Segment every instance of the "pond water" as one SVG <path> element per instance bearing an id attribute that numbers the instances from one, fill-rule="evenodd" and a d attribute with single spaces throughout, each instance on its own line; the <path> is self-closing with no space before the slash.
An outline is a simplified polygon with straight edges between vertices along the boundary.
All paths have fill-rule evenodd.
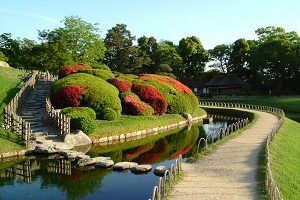
<path id="1" fill-rule="evenodd" d="M 56 199 L 107 199 L 114 200 L 129 199 L 133 200 L 138 199 L 149 199 L 152 194 L 153 188 L 157 183 L 159 178 L 151 172 L 147 174 L 135 175 L 129 171 L 119 172 L 112 171 L 112 169 L 102 169 L 78 168 L 69 161 L 53 157 L 28 157 L 25 159 L 0 163 L 0 199 Z M 100 156 L 110 156 L 115 162 L 124 161 L 133 161 L 142 164 L 152 164 L 153 169 L 159 165 L 171 166 L 174 162 L 175 158 L 181 154 L 184 158 L 196 153 L 198 140 L 209 132 L 233 122 L 226 120 L 215 120 L 213 123 L 204 125 L 197 125 L 187 128 L 179 129 L 154 136 L 144 139 L 115 145 L 105 146 L 93 146 L 88 153 L 91 157 Z"/>

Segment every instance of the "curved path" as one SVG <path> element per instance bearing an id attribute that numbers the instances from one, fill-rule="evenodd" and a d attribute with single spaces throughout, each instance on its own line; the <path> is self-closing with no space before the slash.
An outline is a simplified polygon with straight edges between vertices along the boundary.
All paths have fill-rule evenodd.
<path id="1" fill-rule="evenodd" d="M 182 180 L 180 180 L 178 184 L 174 186 L 170 195 L 170 199 L 186 200 L 205 199 L 226 199 L 230 200 L 253 199 L 259 199 L 257 188 L 259 184 L 257 178 L 258 158 L 263 145 L 266 140 L 268 134 L 278 119 L 274 115 L 267 113 L 258 111 L 246 110 L 257 114 L 258 118 L 251 128 L 245 130 L 238 136 L 219 147 L 215 152 L 194 163 L 183 163 L 183 169 L 184 175 Z"/>

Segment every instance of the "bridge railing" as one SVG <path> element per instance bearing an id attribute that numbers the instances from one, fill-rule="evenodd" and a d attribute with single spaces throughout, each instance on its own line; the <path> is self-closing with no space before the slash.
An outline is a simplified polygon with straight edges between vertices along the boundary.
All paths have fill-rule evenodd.
<path id="1" fill-rule="evenodd" d="M 160 200 L 166 198 L 167 194 L 167 189 L 171 188 L 171 187 L 174 183 L 176 181 L 177 175 L 178 177 L 182 169 L 182 157 L 181 155 L 175 160 L 175 164 L 172 164 L 169 170 L 166 170 L 163 177 L 160 177 L 159 180 L 158 185 L 154 186 L 152 197 L 148 200 Z"/>
<path id="2" fill-rule="evenodd" d="M 9 129 L 16 133 L 21 135 L 23 140 L 26 144 L 28 143 L 31 131 L 30 123 L 25 121 L 22 117 L 17 114 L 21 106 L 25 101 L 25 96 L 26 96 L 25 92 L 29 92 L 29 91 L 34 89 L 34 86 L 36 82 L 37 71 L 32 71 L 31 77 L 29 78 L 18 92 L 14 97 L 8 104 L 4 109 L 4 127 L 5 129 Z"/>
<path id="3" fill-rule="evenodd" d="M 46 101 L 46 109 L 49 117 L 51 121 L 51 125 L 55 127 L 59 132 L 61 134 L 66 134 L 70 133 L 70 118 L 65 115 L 61 113 L 53 107 L 51 102 L 49 98 L 47 98 Z"/>
<path id="4" fill-rule="evenodd" d="M 271 163 L 269 150 L 269 146 L 274 137 L 282 125 L 284 121 L 285 115 L 284 111 L 281 109 L 268 106 L 255 105 L 249 104 L 238 103 L 216 102 L 206 102 L 200 101 L 200 106 L 211 106 L 216 107 L 237 108 L 241 108 L 255 110 L 272 113 L 273 114 L 279 117 L 279 119 L 273 127 L 269 134 L 268 134 L 266 146 L 265 151 L 266 151 L 267 169 L 266 177 L 265 182 L 266 189 L 269 199 L 274 200 L 282 200 L 279 189 L 274 178 L 272 174 L 271 167 L 270 168 Z"/>

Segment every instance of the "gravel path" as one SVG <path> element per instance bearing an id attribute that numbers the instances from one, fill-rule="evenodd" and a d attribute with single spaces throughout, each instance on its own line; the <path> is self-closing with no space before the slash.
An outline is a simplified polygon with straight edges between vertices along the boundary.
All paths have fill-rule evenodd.
<path id="1" fill-rule="evenodd" d="M 174 187 L 170 195 L 170 199 L 186 200 L 205 199 L 239 200 L 244 199 L 259 199 L 256 189 L 259 183 L 256 179 L 258 158 L 262 146 L 270 130 L 277 121 L 277 118 L 273 115 L 268 113 L 256 111 L 250 111 L 257 114 L 258 118 L 255 124 L 253 124 L 251 128 L 246 130 L 237 137 L 227 142 L 221 146 L 213 153 L 194 163 L 183 163 L 183 169 L 184 175 L 182 180 L 176 185 Z"/>

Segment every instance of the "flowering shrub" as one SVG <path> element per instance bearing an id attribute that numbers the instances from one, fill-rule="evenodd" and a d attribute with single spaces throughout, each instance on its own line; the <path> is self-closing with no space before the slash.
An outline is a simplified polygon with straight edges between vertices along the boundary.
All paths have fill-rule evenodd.
<path id="1" fill-rule="evenodd" d="M 144 74 L 140 77 L 144 80 L 156 80 L 160 83 L 162 83 L 170 85 L 174 87 L 177 91 L 188 94 L 192 94 L 192 91 L 186 86 L 180 82 L 170 77 L 162 75 L 154 74 Z"/>
<path id="2" fill-rule="evenodd" d="M 133 84 L 132 88 L 133 92 L 137 94 L 141 100 L 149 104 L 154 110 L 155 114 L 161 115 L 165 113 L 166 113 L 168 104 L 167 103 L 166 98 L 154 87 L 150 85 L 144 84 Z"/>
<path id="3" fill-rule="evenodd" d="M 73 73 L 75 73 L 79 71 L 90 70 L 93 68 L 89 65 L 85 64 L 78 64 L 76 65 L 71 65 L 65 66 L 61 69 L 59 73 L 59 77 L 62 78 L 67 76 Z"/>
<path id="4" fill-rule="evenodd" d="M 53 95 L 52 99 L 55 106 L 55 107 L 59 108 L 68 107 L 78 107 L 82 98 L 86 91 L 85 88 L 79 85 L 69 85 L 61 88 Z"/>
<path id="5" fill-rule="evenodd" d="M 111 78 L 108 82 L 115 86 L 120 92 L 129 92 L 131 91 L 132 83 L 129 81 L 124 80 L 116 78 L 112 79 Z"/>
<path id="6" fill-rule="evenodd" d="M 153 108 L 144 102 L 141 101 L 138 96 L 132 95 L 129 94 L 129 95 L 123 97 L 122 100 L 123 109 L 124 113 L 135 115 L 153 115 L 154 113 L 154 112 Z"/>

